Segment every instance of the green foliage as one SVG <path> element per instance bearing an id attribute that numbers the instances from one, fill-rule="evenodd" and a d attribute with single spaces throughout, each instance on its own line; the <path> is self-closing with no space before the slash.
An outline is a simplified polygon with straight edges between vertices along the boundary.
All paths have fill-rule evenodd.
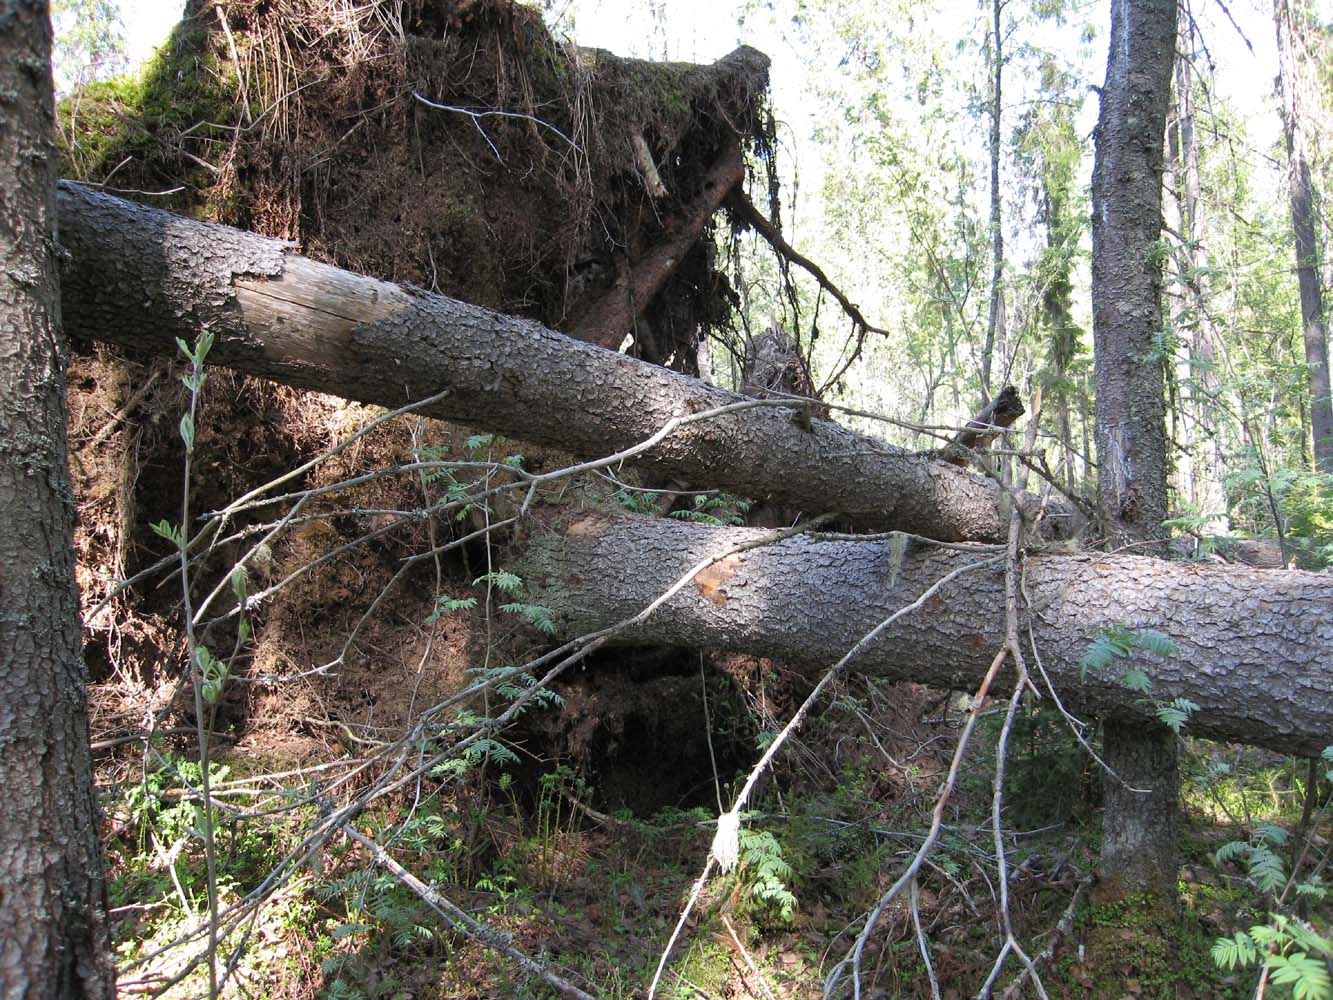
<path id="1" fill-rule="evenodd" d="M 791 922 L 797 899 L 788 887 L 794 871 L 784 858 L 781 845 L 770 832 L 743 827 L 739 832 L 740 858 L 738 871 L 748 887 L 748 895 L 763 908 L 775 913 L 784 922 Z"/>
<path id="2" fill-rule="evenodd" d="M 715 495 L 709 494 L 699 494 L 694 497 L 692 508 L 672 511 L 670 517 L 715 526 L 739 526 L 744 524 L 744 519 L 751 506 L 751 502 L 725 493 Z"/>
<path id="3" fill-rule="evenodd" d="M 1175 656 L 1179 649 L 1167 635 L 1153 629 L 1142 629 L 1134 630 L 1121 625 L 1100 629 L 1080 661 L 1081 677 L 1086 678 L 1088 673 L 1101 671 L 1135 651 L 1140 651 L 1161 657 Z M 1152 687 L 1146 676 L 1138 676 L 1143 671 L 1128 671 L 1121 678 L 1131 689 L 1145 692 Z"/>
<path id="4" fill-rule="evenodd" d="M 1251 445 L 1237 454 L 1238 464 L 1223 479 L 1233 510 L 1233 520 L 1257 534 L 1281 534 L 1306 568 L 1321 569 L 1333 564 L 1333 477 L 1288 465 L 1270 466 L 1263 454 Z"/>
<path id="5" fill-rule="evenodd" d="M 477 586 L 483 583 L 489 583 L 504 592 L 515 596 L 521 591 L 522 583 L 521 578 L 510 572 L 503 570 L 498 570 L 483 575 L 473 580 L 473 586 Z"/>
<path id="6" fill-rule="evenodd" d="M 1089 806 L 1087 795 L 1097 786 L 1093 777 L 1087 773 L 1089 758 L 1062 715 L 1052 707 L 1036 706 L 1016 713 L 1008 745 L 1009 756 L 1005 772 L 1005 803 L 1007 822 L 1026 829 L 1067 822 Z M 981 728 L 993 746 L 1003 724 L 1002 715 L 983 717 Z M 989 797 L 992 785 L 988 782 L 980 791 L 982 797 Z"/>
<path id="7" fill-rule="evenodd" d="M 155 766 L 145 772 L 141 780 L 125 788 L 124 801 L 133 823 L 140 827 L 140 845 L 146 845 L 148 833 L 153 832 L 170 843 L 180 839 L 198 840 L 202 836 L 199 826 L 199 808 L 195 797 L 201 794 L 202 778 L 201 767 L 197 761 L 170 752 L 161 754 L 154 752 Z M 224 781 L 230 773 L 230 767 L 214 763 L 210 767 L 210 779 L 214 782 Z"/>
<path id="8" fill-rule="evenodd" d="M 449 614 L 474 608 L 477 604 L 477 597 L 455 598 L 442 594 L 437 596 L 434 610 L 427 616 L 426 621 L 432 623 Z"/>
<path id="9" fill-rule="evenodd" d="M 1286 491 L 1281 497 L 1288 535 L 1310 541 L 1312 547 L 1304 554 L 1311 568 L 1323 568 L 1333 565 L 1333 476 L 1304 472 L 1291 478 Z"/>
<path id="10" fill-rule="evenodd" d="M 163 518 L 159 522 L 149 525 L 155 534 L 169 541 L 178 548 L 184 547 L 184 538 L 180 528 Z"/>
<path id="11" fill-rule="evenodd" d="M 459 465 L 448 464 L 446 460 L 449 453 L 448 445 L 425 445 L 417 449 L 416 459 L 430 466 L 421 471 L 421 479 L 424 485 L 443 484 L 443 499 L 454 511 L 454 520 L 457 524 L 465 521 L 476 511 L 489 511 L 489 501 L 476 499 L 478 495 L 496 486 L 498 468 L 521 469 L 525 456 L 516 453 L 506 454 L 497 464 L 490 458 L 498 439 L 492 434 L 473 434 L 463 440 L 463 456 Z"/>
<path id="12" fill-rule="evenodd" d="M 1231 841 L 1219 848 L 1214 859 L 1219 866 L 1230 861 L 1244 862 L 1249 874 L 1264 892 L 1276 895 L 1286 882 L 1284 862 L 1274 849 L 1284 844 L 1288 838 L 1287 830 L 1271 824 L 1261 824 L 1255 828 L 1254 833 L 1248 841 Z"/>
<path id="13" fill-rule="evenodd" d="M 1333 941 L 1303 923 L 1281 915 L 1273 915 L 1268 923 L 1251 927 L 1248 932 L 1238 931 L 1230 938 L 1220 938 L 1212 945 L 1212 958 L 1219 968 L 1230 970 L 1252 966 L 1260 962 L 1270 971 L 1269 981 L 1274 985 L 1289 987 L 1294 1000 L 1328 1000 L 1333 994 L 1327 963 L 1333 956 Z"/>
<path id="14" fill-rule="evenodd" d="M 563 703 L 561 696 L 556 692 L 547 688 L 536 688 L 537 682 L 533 676 L 526 672 L 513 673 L 510 667 L 497 667 L 493 668 L 469 668 L 468 674 L 484 679 L 503 675 L 504 679 L 496 685 L 495 690 L 502 697 L 510 701 L 515 700 L 532 690 L 532 700 L 538 707 L 556 707 Z"/>
<path id="15" fill-rule="evenodd" d="M 519 615 L 543 632 L 549 635 L 555 634 L 557 628 L 551 616 L 551 609 L 544 606 L 519 602 L 510 602 L 500 605 L 500 610 L 507 613 Z"/>
<path id="16" fill-rule="evenodd" d="M 205 702 L 212 704 L 217 702 L 228 677 L 228 667 L 226 662 L 218 660 L 205 645 L 199 644 L 194 649 L 194 660 L 203 684 L 202 692 Z"/>
<path id="17" fill-rule="evenodd" d="M 518 616 L 548 635 L 552 635 L 558 630 L 549 607 L 520 600 L 514 600 L 498 605 L 501 612 Z M 513 597 L 522 597 L 523 585 L 520 577 L 506 570 L 496 570 L 477 577 L 473 582 L 473 586 L 487 585 Z M 436 595 L 434 608 L 426 618 L 426 622 L 436 622 L 446 615 L 475 608 L 479 602 L 476 597 L 455 598 L 445 594 Z"/>
<path id="18" fill-rule="evenodd" d="M 1181 697 L 1165 703 L 1158 703 L 1156 707 L 1157 719 L 1174 732 L 1179 734 L 1188 720 L 1199 708 L 1198 704 L 1188 699 Z"/>
<path id="19" fill-rule="evenodd" d="M 613 498 L 622 507 L 630 513 L 648 516 L 660 515 L 663 511 L 659 501 L 660 495 L 652 492 L 626 488 L 616 492 Z"/>
<path id="20" fill-rule="evenodd" d="M 54 30 L 54 43 L 52 57 L 55 75 L 63 91 L 123 72 L 126 67 L 127 42 L 119 6 L 114 0 L 52 0 L 51 17 Z"/>

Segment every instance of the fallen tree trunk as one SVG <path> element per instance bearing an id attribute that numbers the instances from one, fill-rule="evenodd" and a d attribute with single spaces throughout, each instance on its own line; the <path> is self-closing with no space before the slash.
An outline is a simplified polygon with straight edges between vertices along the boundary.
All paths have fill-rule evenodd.
<path id="1" fill-rule="evenodd" d="M 1155 705 L 1119 681 L 1131 663 L 1152 678 L 1151 699 L 1188 698 L 1199 706 L 1186 726 L 1194 734 L 1311 756 L 1333 741 L 1333 685 L 1327 652 L 1333 648 L 1333 576 L 1168 562 L 1145 557 L 1091 554 L 1074 556 L 1034 555 L 1025 560 L 1023 587 L 1030 605 L 1023 624 L 1024 643 L 1030 626 L 1040 660 L 1064 704 L 1072 710 L 1122 720 L 1151 720 Z M 641 625 L 618 636 L 617 641 L 726 649 L 769 655 L 819 671 L 833 663 L 874 627 L 953 569 L 996 553 L 945 551 L 927 545 L 895 562 L 891 543 L 796 538 L 731 556 L 707 568 Z M 552 608 L 561 632 L 570 637 L 610 626 L 637 613 L 698 562 L 765 533 L 752 529 L 719 529 L 673 521 L 582 515 L 563 528 L 535 535 L 520 566 L 531 600 Z M 1004 638 L 1004 581 L 1002 564 L 964 574 L 891 628 L 849 669 L 961 691 L 975 689 Z M 1140 653 L 1084 678 L 1079 663 L 1101 628 L 1156 629 L 1173 639 L 1179 653 L 1166 659 Z M 1029 653 L 1034 680 L 1049 700 L 1049 693 Z M 1012 680 L 993 687 L 1009 691 Z"/>
<path id="2" fill-rule="evenodd" d="M 392 408 L 448 390 L 449 396 L 423 411 L 586 456 L 611 454 L 655 434 L 669 419 L 742 401 L 745 397 L 570 338 L 531 322 L 295 256 L 290 245 L 224 227 L 194 221 L 62 182 L 59 194 L 63 313 L 67 332 L 78 339 L 107 341 L 143 352 L 176 353 L 175 337 L 191 341 L 204 329 L 216 337 L 209 361 L 284 383 Z M 820 419 L 803 429 L 786 410 L 760 408 L 682 427 L 637 461 L 643 467 L 813 513 L 834 510 L 851 518 L 858 527 L 890 527 L 940 539 L 1000 540 L 1008 531 L 997 485 L 941 461 L 910 453 Z"/>

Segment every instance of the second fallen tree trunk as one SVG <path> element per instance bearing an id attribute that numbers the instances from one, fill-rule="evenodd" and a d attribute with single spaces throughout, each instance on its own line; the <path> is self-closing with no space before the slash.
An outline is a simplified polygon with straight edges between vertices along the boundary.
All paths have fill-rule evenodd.
<path id="1" fill-rule="evenodd" d="M 1124 720 L 1151 720 L 1157 703 L 1185 697 L 1200 706 L 1187 723 L 1187 732 L 1309 756 L 1333 742 L 1333 685 L 1327 652 L 1333 648 L 1333 576 L 1170 562 L 1145 557 L 1091 554 L 1028 557 L 1022 584 L 1030 604 L 1022 628 L 1025 647 L 1029 625 L 1042 665 L 1065 705 L 1075 711 Z M 996 555 L 923 548 L 903 556 L 888 542 L 823 540 L 800 536 L 737 554 L 711 565 L 642 624 L 618 636 L 618 641 L 726 649 L 769 655 L 819 671 L 831 665 L 876 625 L 962 564 Z M 661 519 L 610 518 L 594 513 L 534 537 L 521 565 L 514 566 L 529 586 L 529 599 L 553 609 L 562 633 L 570 637 L 610 626 L 635 615 L 698 562 L 765 535 L 756 529 L 720 529 Z M 1004 578 L 1001 564 L 964 574 L 892 627 L 849 668 L 859 672 L 962 690 L 974 690 L 1004 639 Z M 1150 629 L 1170 636 L 1179 653 L 1164 659 L 1137 653 L 1085 677 L 1079 662 L 1102 629 Z M 1147 697 L 1127 687 L 1120 679 L 1130 666 L 1143 669 L 1153 684 Z M 1050 698 L 1033 656 L 1027 658 L 1037 686 Z"/>
<path id="2" fill-rule="evenodd" d="M 176 353 L 175 337 L 191 342 L 205 328 L 216 337 L 209 361 L 288 384 L 392 408 L 448 390 L 448 396 L 424 411 L 588 457 L 614 453 L 650 437 L 671 419 L 741 401 L 745 397 L 561 335 L 540 325 L 407 287 L 355 274 L 295 255 L 288 245 L 218 225 L 201 223 L 65 183 L 59 193 L 63 312 L 66 331 L 75 338 L 115 343 L 141 352 Z M 996 484 L 938 460 L 905 451 L 821 419 L 804 428 L 785 410 L 760 408 L 685 426 L 635 462 L 641 467 L 812 513 L 837 510 L 860 527 L 889 527 L 946 540 L 1005 538 L 1008 522 Z"/>

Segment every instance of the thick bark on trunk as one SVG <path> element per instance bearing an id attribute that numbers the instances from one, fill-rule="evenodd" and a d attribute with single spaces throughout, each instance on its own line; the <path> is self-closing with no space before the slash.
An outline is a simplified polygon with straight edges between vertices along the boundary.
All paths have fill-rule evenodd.
<path id="1" fill-rule="evenodd" d="M 1333 474 L 1333 397 L 1331 393 L 1327 325 L 1324 309 L 1322 284 L 1318 267 L 1318 249 L 1313 185 L 1307 157 L 1299 94 L 1299 74 L 1297 48 L 1300 32 L 1294 20 L 1294 12 L 1289 0 L 1276 0 L 1275 5 L 1283 116 L 1287 149 L 1291 208 L 1300 299 L 1305 357 L 1310 374 L 1310 407 L 1316 468 L 1323 473 Z"/>
<path id="2" fill-rule="evenodd" d="M 176 352 L 175 336 L 190 341 L 205 327 L 217 337 L 209 361 L 292 385 L 393 407 L 449 390 L 449 396 L 423 411 L 582 455 L 600 456 L 628 447 L 656 433 L 670 419 L 746 399 L 707 384 L 561 335 L 534 323 L 290 255 L 284 244 L 216 225 L 200 223 L 66 184 L 60 187 L 60 239 L 66 252 L 62 291 L 69 334 L 151 352 Z M 886 526 L 945 540 L 1006 538 L 1007 522 L 995 483 L 817 419 L 805 430 L 787 410 L 758 408 L 683 427 L 636 462 L 642 467 L 812 513 L 836 510 L 863 527 Z"/>
<path id="3" fill-rule="evenodd" d="M 1167 535 L 1166 444 L 1161 297 L 1162 256 L 1156 247 L 1161 233 L 1165 129 L 1177 33 L 1177 0 L 1112 0 L 1111 44 L 1095 140 L 1095 161 L 1092 182 L 1092 285 L 1099 506 L 1106 532 L 1113 545 L 1136 544 L 1142 552 L 1161 551 Z M 1102 855 L 1100 872 L 1109 882 L 1130 890 L 1142 869 L 1174 870 L 1174 843 L 1147 837 L 1131 843 L 1133 837 L 1150 829 L 1164 808 L 1174 814 L 1178 779 L 1174 754 L 1155 752 L 1174 736 L 1152 722 L 1142 730 L 1142 747 L 1129 729 L 1111 727 L 1112 749 L 1124 761 L 1159 763 L 1164 770 L 1152 775 L 1153 796 L 1109 798 L 1104 820 L 1105 839 L 1119 847 Z M 1167 880 L 1166 897 L 1174 899 L 1174 877 Z"/>
<path id="4" fill-rule="evenodd" d="M 9 0 L 0 6 L 0 83 L 4 120 L 0 133 L 0 442 L 0 721 L 0 949 L 0 997 L 103 998 L 114 991 L 86 716 L 78 598 L 75 584 L 72 534 L 74 509 L 65 442 L 65 392 L 54 241 L 56 163 L 50 59 L 51 30 L 45 1 Z"/>
<path id="5" fill-rule="evenodd" d="M 1179 655 L 1161 661 L 1140 656 L 1133 662 L 1152 678 L 1154 699 L 1189 698 L 1200 706 L 1188 724 L 1189 732 L 1303 754 L 1316 752 L 1328 743 L 1333 691 L 1328 682 L 1327 650 L 1333 647 L 1333 578 L 1323 575 L 1167 562 L 1145 557 L 1094 554 L 1082 556 L 1035 555 L 1025 561 L 1024 588 L 1031 605 L 1027 615 L 1043 665 L 1066 705 L 1081 712 L 1140 723 L 1155 718 L 1152 706 L 1118 681 L 1128 663 L 1082 678 L 1080 661 L 1100 627 L 1154 628 L 1172 637 Z M 798 537 L 736 555 L 710 567 L 642 624 L 616 640 L 720 648 L 769 655 L 818 669 L 832 663 L 883 618 L 909 602 L 947 572 L 982 556 L 919 546 L 895 567 L 891 543 Z M 519 568 L 535 601 L 554 609 L 562 633 L 569 636 L 611 625 L 638 612 L 698 561 L 765 534 L 752 529 L 719 529 L 660 519 L 633 519 L 586 515 L 557 531 L 536 534 Z M 1003 638 L 1004 586 L 1001 566 L 967 573 L 895 626 L 853 667 L 864 672 L 946 688 L 970 689 L 982 678 Z"/>
<path id="6" fill-rule="evenodd" d="M 1107 74 L 1095 136 L 1096 157 L 1092 181 L 1092 285 L 1096 386 L 1096 437 L 1100 504 L 1110 538 L 1117 544 L 1165 537 L 1162 522 L 1167 517 L 1165 428 L 1161 347 L 1154 341 L 1161 329 L 1161 259 L 1155 248 L 1161 232 L 1161 196 L 1165 128 L 1176 39 L 1177 0 L 1114 0 Z"/>
<path id="7" fill-rule="evenodd" d="M 1103 728 L 1103 759 L 1116 777 L 1104 777 L 1104 833 L 1100 858 L 1101 883 L 1098 893 L 1114 898 L 1145 892 L 1174 897 L 1177 874 L 1178 786 L 1178 736 L 1163 726 L 1150 727 L 1110 718 Z"/>

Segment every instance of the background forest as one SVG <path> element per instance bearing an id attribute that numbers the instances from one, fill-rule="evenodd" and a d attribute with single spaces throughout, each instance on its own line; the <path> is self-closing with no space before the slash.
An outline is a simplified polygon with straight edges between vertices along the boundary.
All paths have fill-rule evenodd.
<path id="1" fill-rule="evenodd" d="M 535 538 L 589 516 L 785 529 L 814 511 L 613 460 L 570 474 L 587 448 L 535 444 L 460 415 L 430 420 L 215 369 L 204 337 L 170 360 L 84 343 L 70 365 L 70 420 L 94 755 L 121 993 L 284 997 L 749 996 L 1332 997 L 1328 876 L 1332 761 L 1199 738 L 1189 699 L 1152 701 L 1148 672 L 1180 653 L 1171 637 L 1131 620 L 1089 626 L 1079 638 L 1082 674 L 1116 673 L 1181 746 L 1179 911 L 1095 896 L 1104 793 L 1101 732 L 1045 702 L 851 672 L 822 675 L 779 655 L 594 640 L 558 684 L 541 681 L 576 621 Z M 650 305 L 607 348 L 771 402 L 798 401 L 796 423 L 828 420 L 940 459 L 967 420 L 1015 386 L 1028 413 L 975 467 L 1068 513 L 1092 550 L 1108 535 L 1098 517 L 1089 191 L 1111 16 L 1108 5 L 1006 0 L 983 4 L 779 0 L 741 4 L 463 1 L 429 5 L 293 0 L 191 4 L 169 40 L 140 67 L 110 0 L 72 0 L 55 8 L 62 175 L 149 205 L 295 242 L 313 259 L 533 320 L 593 343 L 622 264 L 607 247 L 676 253 Z M 1326 11 L 1302 1 L 1192 3 L 1181 8 L 1167 124 L 1161 236 L 1151 252 L 1163 285 L 1162 324 L 1138 363 L 1164 373 L 1171 556 L 1205 566 L 1325 575 L 1333 561 L 1333 441 L 1324 290 L 1333 280 L 1325 197 L 1333 178 L 1333 26 Z M 888 572 L 896 580 L 920 541 L 896 535 Z M 820 525 L 842 537 L 868 526 L 851 518 Z M 707 200 L 732 169 L 743 192 Z M 660 554 L 643 543 L 644 580 Z M 848 651 L 829 643 L 823 670 Z"/>

